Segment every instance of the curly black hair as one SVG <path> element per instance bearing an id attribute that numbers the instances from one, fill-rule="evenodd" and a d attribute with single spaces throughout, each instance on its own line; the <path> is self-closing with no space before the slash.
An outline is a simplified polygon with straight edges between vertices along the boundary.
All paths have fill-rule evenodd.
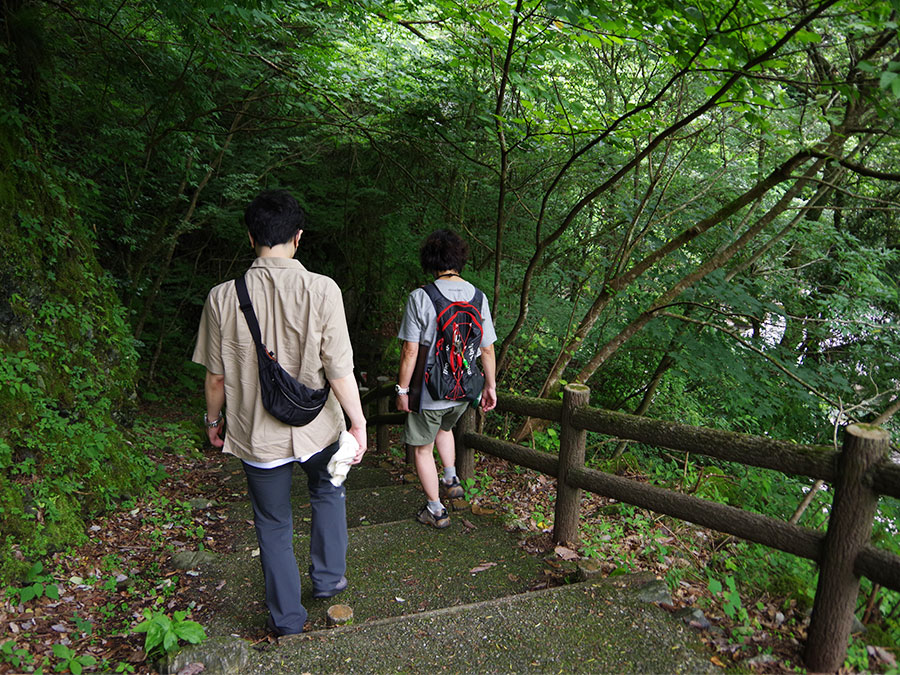
<path id="1" fill-rule="evenodd" d="M 468 244 L 451 230 L 441 229 L 433 232 L 427 237 L 420 250 L 420 262 L 424 272 L 430 274 L 451 270 L 461 273 L 468 259 Z"/>

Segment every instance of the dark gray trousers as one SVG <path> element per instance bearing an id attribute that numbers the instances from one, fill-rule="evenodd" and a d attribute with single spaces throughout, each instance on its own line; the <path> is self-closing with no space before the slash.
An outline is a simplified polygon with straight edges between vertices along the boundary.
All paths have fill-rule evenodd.
<path id="1" fill-rule="evenodd" d="M 242 463 L 247 478 L 265 585 L 266 602 L 270 615 L 270 627 L 280 634 L 301 633 L 308 614 L 301 602 L 300 576 L 293 548 L 292 512 L 290 494 L 293 469 L 297 461 L 271 469 L 261 469 Z M 310 560 L 309 571 L 314 592 L 328 592 L 338 584 L 346 570 L 347 530 L 344 486 L 333 487 L 326 465 L 338 448 L 336 441 L 300 465 L 307 475 L 311 510 Z"/>

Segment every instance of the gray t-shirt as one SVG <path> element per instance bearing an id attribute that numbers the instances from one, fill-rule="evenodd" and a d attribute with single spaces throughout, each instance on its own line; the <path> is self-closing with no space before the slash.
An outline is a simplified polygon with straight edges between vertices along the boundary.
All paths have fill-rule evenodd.
<path id="1" fill-rule="evenodd" d="M 434 305 L 425 291 L 420 288 L 410 292 L 397 337 L 405 341 L 429 345 L 433 344 L 436 336 L 436 315 Z M 435 282 L 439 291 L 450 301 L 470 301 L 475 293 L 475 286 L 466 281 L 452 281 L 440 279 Z M 497 340 L 491 316 L 487 297 L 484 295 L 481 309 L 482 317 L 482 348 L 491 345 Z M 421 409 L 441 409 L 455 406 L 457 402 L 446 400 L 434 401 L 426 387 L 422 386 Z M 429 351 L 426 369 L 433 361 L 433 353 Z"/>

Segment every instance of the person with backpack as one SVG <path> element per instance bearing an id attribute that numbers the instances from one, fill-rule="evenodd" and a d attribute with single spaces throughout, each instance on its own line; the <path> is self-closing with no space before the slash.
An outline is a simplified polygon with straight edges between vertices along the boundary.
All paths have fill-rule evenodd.
<path id="1" fill-rule="evenodd" d="M 428 502 L 416 515 L 419 522 L 441 529 L 450 526 L 449 514 L 441 501 L 442 495 L 449 499 L 461 498 L 464 494 L 455 469 L 455 445 L 452 429 L 468 406 L 480 403 L 482 410 L 488 411 L 496 407 L 496 364 L 493 344 L 496 336 L 487 299 L 481 291 L 460 276 L 468 257 L 468 246 L 457 234 L 441 228 L 428 236 L 419 252 L 422 270 L 434 278 L 433 282 L 409 294 L 398 336 L 402 342 L 396 401 L 397 409 L 407 413 L 403 436 L 404 442 L 414 447 L 416 469 Z M 443 476 L 439 479 L 433 451 L 436 445 L 443 467 Z M 479 355 L 483 372 L 479 371 L 476 360 Z"/>

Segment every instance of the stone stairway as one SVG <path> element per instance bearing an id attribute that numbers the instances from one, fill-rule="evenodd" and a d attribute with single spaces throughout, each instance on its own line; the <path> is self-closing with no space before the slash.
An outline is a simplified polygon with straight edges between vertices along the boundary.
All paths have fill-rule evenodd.
<path id="1" fill-rule="evenodd" d="M 353 469 L 347 481 L 347 512 L 350 529 L 346 591 L 331 600 L 312 600 L 307 577 L 302 600 L 310 615 L 306 633 L 272 642 L 263 638 L 266 613 L 250 505 L 243 499 L 229 506 L 228 520 L 236 524 L 234 551 L 198 568 L 204 584 L 218 589 L 203 621 L 210 639 L 202 650 L 185 649 L 168 668 L 176 673 L 188 663 L 202 661 L 209 672 L 272 673 L 414 672 L 441 670 L 452 672 L 704 672 L 714 669 L 691 629 L 642 597 L 641 583 L 621 576 L 614 582 L 598 580 L 533 591 L 546 580 L 546 562 L 525 552 L 495 516 L 458 511 L 451 515 L 451 526 L 443 531 L 427 527 L 414 520 L 424 498 L 417 484 L 403 483 L 399 473 L 369 456 L 365 465 Z M 302 572 L 307 558 L 309 509 L 303 472 L 297 472 L 294 484 L 295 549 Z M 336 628 L 326 628 L 326 610 L 335 603 L 352 607 L 353 623 Z M 236 492 L 244 489 L 242 471 L 227 472 Z"/>

